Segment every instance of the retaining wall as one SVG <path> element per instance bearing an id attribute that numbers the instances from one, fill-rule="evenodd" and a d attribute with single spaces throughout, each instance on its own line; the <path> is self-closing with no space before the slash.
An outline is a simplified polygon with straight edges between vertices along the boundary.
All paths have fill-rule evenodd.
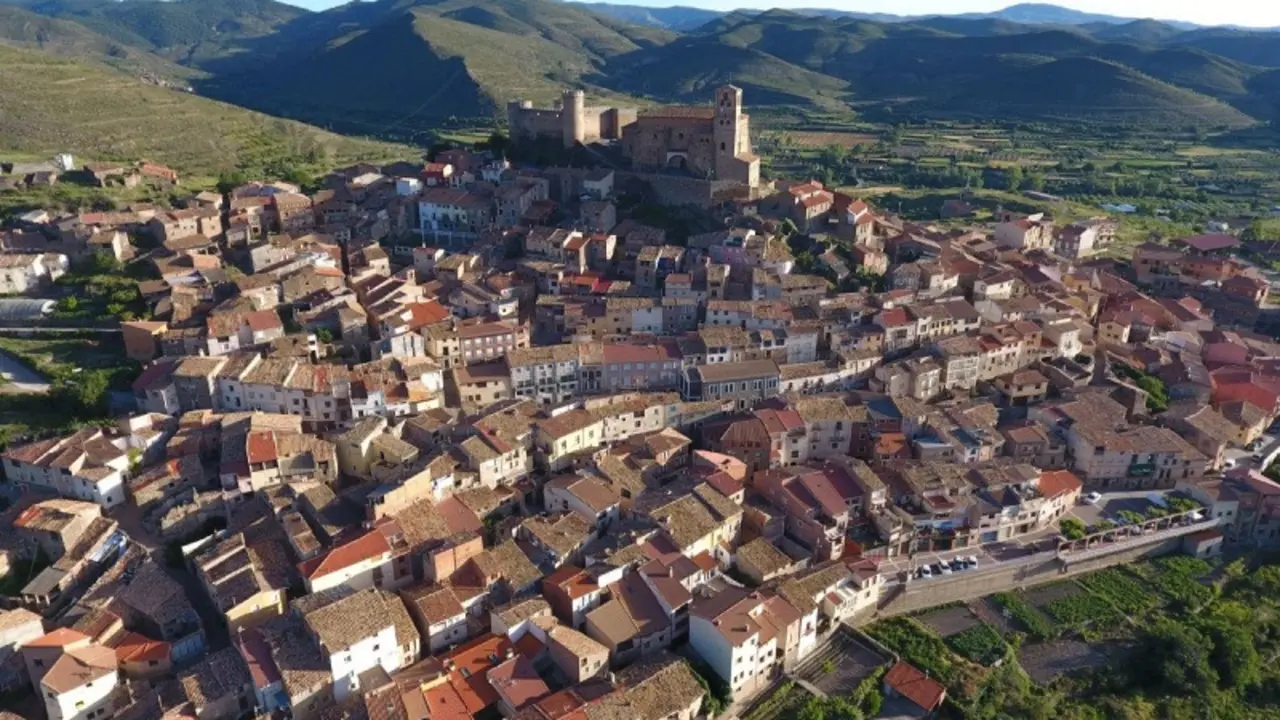
<path id="1" fill-rule="evenodd" d="M 1117 565 L 1127 564 L 1145 558 L 1168 554 L 1180 550 L 1182 542 L 1180 536 L 1161 540 L 1151 544 L 1120 550 L 1108 555 L 1065 565 L 1053 552 L 1034 557 L 1023 563 L 1006 563 L 927 580 L 912 580 L 903 584 L 891 586 L 885 590 L 873 620 L 913 612 L 953 602 L 971 600 L 994 593 L 1058 581 Z"/>

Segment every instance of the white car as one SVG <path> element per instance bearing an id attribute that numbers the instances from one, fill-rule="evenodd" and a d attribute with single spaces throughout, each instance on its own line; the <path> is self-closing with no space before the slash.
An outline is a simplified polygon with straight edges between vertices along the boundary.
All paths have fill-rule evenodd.
<path id="1" fill-rule="evenodd" d="M 971 569 L 979 567 L 979 562 L 976 556 L 971 555 L 964 558 L 966 565 Z"/>
<path id="2" fill-rule="evenodd" d="M 919 568 L 918 572 L 918 576 L 922 579 L 930 579 L 933 575 L 931 570 L 928 565 L 924 565 Z"/>
<path id="3" fill-rule="evenodd" d="M 1097 503 L 1102 499 L 1102 495 L 1095 491 L 1094 492 L 1090 492 L 1083 497 L 1082 500 L 1085 504 L 1093 505 Z"/>

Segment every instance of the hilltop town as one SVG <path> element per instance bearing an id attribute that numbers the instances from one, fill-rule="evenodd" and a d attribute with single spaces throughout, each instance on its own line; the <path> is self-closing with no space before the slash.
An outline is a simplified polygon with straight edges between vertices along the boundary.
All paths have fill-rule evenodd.
<path id="1" fill-rule="evenodd" d="M 11 183 L 40 187 L 70 171 L 108 188 L 160 184 L 182 202 L 75 213 L 42 208 L 9 219 L 0 234 L 0 313 L 11 330 L 66 328 L 77 307 L 53 291 L 69 272 L 142 278 L 97 331 L 114 334 L 139 371 L 109 417 L 14 440 L 1 455 L 9 503 L 0 520 L 0 696 L 51 718 L 514 718 L 518 720 L 660 720 L 742 716 L 790 682 L 821 698 L 858 686 L 869 717 L 930 717 L 962 689 L 867 627 L 874 623 L 1166 554 L 1208 560 L 1276 547 L 1280 484 L 1268 470 L 1280 449 L 1280 342 L 1256 331 L 1274 320 L 1266 278 L 1239 255 L 1239 237 L 1207 234 L 1120 248 L 1108 217 L 1069 222 L 1010 212 L 963 225 L 911 222 L 811 179 L 761 181 L 738 88 L 723 87 L 712 105 L 628 111 L 586 108 L 580 92 L 555 111 L 513 103 L 514 140 L 615 141 L 627 167 L 522 167 L 489 150 L 445 149 L 426 161 L 340 168 L 309 189 L 265 176 L 221 191 L 186 192 L 178 172 L 153 162 L 75 164 L 69 156 L 13 174 Z M 939 215 L 968 214 L 958 198 Z"/>

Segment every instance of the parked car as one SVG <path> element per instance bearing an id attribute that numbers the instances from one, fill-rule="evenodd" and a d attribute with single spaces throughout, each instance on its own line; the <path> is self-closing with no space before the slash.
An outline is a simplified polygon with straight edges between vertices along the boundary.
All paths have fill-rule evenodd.
<path id="1" fill-rule="evenodd" d="M 929 579 L 933 577 L 933 574 L 929 565 L 924 565 L 919 568 L 917 574 L 920 579 Z"/>
<path id="2" fill-rule="evenodd" d="M 939 563 L 932 566 L 935 573 L 941 575 L 948 575 L 952 573 L 951 568 L 945 563 Z"/>
<path id="3" fill-rule="evenodd" d="M 1096 504 L 1102 499 L 1102 495 L 1096 491 L 1092 491 L 1083 496 L 1082 500 L 1085 504 L 1092 505 Z"/>
<path id="4" fill-rule="evenodd" d="M 951 570 L 957 572 L 965 570 L 968 566 L 962 558 L 956 557 L 951 560 L 949 564 Z"/>

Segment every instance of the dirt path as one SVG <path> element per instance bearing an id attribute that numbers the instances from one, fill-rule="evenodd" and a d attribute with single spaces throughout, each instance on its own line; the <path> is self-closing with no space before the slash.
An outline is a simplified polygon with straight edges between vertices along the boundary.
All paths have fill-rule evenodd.
<path id="1" fill-rule="evenodd" d="M 28 367 L 9 354 L 0 351 L 0 376 L 5 381 L 0 387 L 0 392 L 17 393 L 47 393 L 50 388 L 47 378 Z"/>

